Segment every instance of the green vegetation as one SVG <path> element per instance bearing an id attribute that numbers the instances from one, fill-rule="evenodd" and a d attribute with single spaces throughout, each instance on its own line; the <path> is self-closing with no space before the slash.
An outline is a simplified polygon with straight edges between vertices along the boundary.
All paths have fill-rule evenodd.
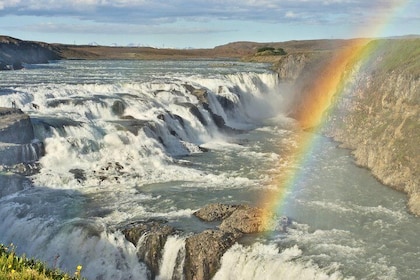
<path id="1" fill-rule="evenodd" d="M 258 49 L 256 55 L 285 55 L 288 53 L 282 48 L 277 48 L 265 46 Z"/>
<path id="2" fill-rule="evenodd" d="M 0 244 L 0 279 L 21 280 L 77 280 L 82 279 L 81 274 L 82 266 L 78 266 L 75 271 L 74 276 L 71 276 L 56 269 L 52 269 L 48 268 L 46 264 L 42 262 L 33 259 L 29 259 L 24 256 L 17 256 L 15 252 L 15 248 L 12 243 L 9 247 Z"/>
<path id="3" fill-rule="evenodd" d="M 380 63 L 380 67 L 377 67 L 379 72 L 380 71 L 387 73 L 395 71 L 402 73 L 409 73 L 417 79 L 420 75 L 420 39 L 412 39 L 390 40 L 383 39 L 381 40 L 377 40 L 370 42 L 367 46 L 367 51 L 375 56 L 376 58 L 383 59 Z"/>

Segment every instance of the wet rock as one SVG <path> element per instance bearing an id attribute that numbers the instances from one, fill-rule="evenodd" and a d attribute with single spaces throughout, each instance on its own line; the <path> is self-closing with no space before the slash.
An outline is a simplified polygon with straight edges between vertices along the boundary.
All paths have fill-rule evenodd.
<path id="1" fill-rule="evenodd" d="M 225 110 L 234 110 L 235 106 L 235 103 L 229 99 L 223 96 L 218 95 L 217 98 L 217 99 L 221 105 Z"/>
<path id="2" fill-rule="evenodd" d="M 209 152 L 210 150 L 210 149 L 200 146 L 198 146 L 199 150 L 202 152 Z"/>
<path id="3" fill-rule="evenodd" d="M 31 142 L 35 138 L 34 133 L 33 127 L 29 116 L 24 113 L 20 109 L 8 108 L 0 108 L 0 142 L 20 144 L 26 144 Z"/>
<path id="4" fill-rule="evenodd" d="M 173 115 L 176 120 L 178 120 L 178 121 L 184 129 L 185 127 L 184 119 L 180 116 L 175 114 Z"/>
<path id="5" fill-rule="evenodd" d="M 195 216 L 204 221 L 210 222 L 215 221 L 220 221 L 230 216 L 234 211 L 238 209 L 239 205 L 230 205 L 218 203 L 214 203 L 216 204 L 209 204 L 200 209 L 193 214 Z"/>
<path id="6" fill-rule="evenodd" d="M 219 228 L 226 231 L 239 231 L 243 233 L 259 233 L 271 230 L 272 226 L 266 222 L 270 219 L 266 218 L 271 215 L 266 213 L 263 209 L 246 205 L 242 205 L 234 210 L 227 218 L 223 220 Z"/>
<path id="7" fill-rule="evenodd" d="M 41 168 L 40 164 L 37 162 L 29 162 L 27 163 L 19 163 L 15 165 L 11 166 L 0 166 L 0 171 L 4 171 L 11 172 L 18 175 L 23 176 L 30 176 L 38 173 Z"/>
<path id="8" fill-rule="evenodd" d="M 86 181 L 86 175 L 84 170 L 80 169 L 70 169 L 69 172 L 74 175 L 74 178 L 80 183 Z"/>
<path id="9" fill-rule="evenodd" d="M 149 121 L 141 120 L 133 118 L 129 116 L 125 116 L 120 119 L 121 120 L 110 121 L 108 122 L 116 124 L 117 128 L 117 129 L 122 130 L 128 131 L 137 136 L 140 129 L 141 129 L 147 126 L 151 127 L 151 125 Z"/>
<path id="10" fill-rule="evenodd" d="M 138 258 L 146 264 L 150 270 L 150 276 L 153 280 L 159 272 L 160 265 L 160 261 L 162 258 L 163 249 L 169 235 L 176 233 L 173 227 L 166 225 L 164 221 L 150 221 L 130 225 L 122 231 L 128 241 L 134 244 L 137 248 L 138 252 L 137 251 Z"/>
<path id="11" fill-rule="evenodd" d="M 189 103 L 181 103 L 183 104 L 178 104 L 180 105 L 189 108 L 189 110 L 193 116 L 194 115 L 204 126 L 207 126 L 208 124 L 207 120 L 205 118 L 201 112 L 200 111 L 198 107 L 193 104 Z M 182 122 L 183 124 L 183 121 Z"/>
<path id="12" fill-rule="evenodd" d="M 226 251 L 234 244 L 241 235 L 240 233 L 221 231 L 223 230 L 207 230 L 192 236 L 186 239 L 185 249 L 186 253 L 184 267 L 184 275 L 186 280 L 195 279 L 211 279 L 219 268 L 221 258 Z"/>
<path id="13" fill-rule="evenodd" d="M 121 101 L 120 100 L 116 100 L 111 107 L 112 113 L 118 116 L 122 116 L 124 113 L 126 108 L 125 104 Z"/>
<path id="14" fill-rule="evenodd" d="M 215 221 L 221 221 L 219 228 L 225 231 L 232 232 L 238 231 L 244 233 L 260 233 L 266 231 L 271 230 L 272 226 L 266 223 L 268 216 L 273 216 L 262 209 L 263 208 L 254 207 L 247 205 L 229 205 L 217 203 L 215 204 L 210 204 L 195 212 L 194 215 L 204 221 L 212 222 Z"/>
<path id="15" fill-rule="evenodd" d="M 206 89 L 199 89 L 187 84 L 182 85 L 193 95 L 198 99 L 200 103 L 208 103 L 208 101 L 207 94 L 208 94 Z"/>

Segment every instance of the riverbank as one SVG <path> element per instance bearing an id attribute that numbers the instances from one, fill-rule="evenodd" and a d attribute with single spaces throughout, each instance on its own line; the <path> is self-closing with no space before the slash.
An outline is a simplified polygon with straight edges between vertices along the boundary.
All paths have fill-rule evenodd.
<path id="1" fill-rule="evenodd" d="M 368 61 L 348 61 L 343 72 L 338 74 L 340 79 L 339 83 L 340 87 L 327 103 L 332 105 L 325 109 L 323 123 L 321 124 L 323 133 L 342 143 L 343 147 L 351 149 L 358 164 L 369 169 L 376 178 L 384 184 L 408 194 L 408 210 L 416 216 L 420 216 L 420 148 L 418 144 L 420 137 L 420 101 L 419 97 L 420 79 L 420 39 L 400 40 L 376 40 L 370 42 L 360 49 L 360 53 L 364 53 L 369 59 Z M 292 115 L 303 108 L 303 101 L 316 102 L 316 96 L 300 96 L 305 90 L 310 89 L 322 82 L 322 74 L 330 62 L 330 58 L 334 56 L 334 52 L 313 52 L 288 55 L 277 62 L 275 68 L 283 80 L 290 82 L 291 94 L 299 96 L 291 107 L 290 111 Z M 335 67 L 332 71 L 338 71 Z"/>

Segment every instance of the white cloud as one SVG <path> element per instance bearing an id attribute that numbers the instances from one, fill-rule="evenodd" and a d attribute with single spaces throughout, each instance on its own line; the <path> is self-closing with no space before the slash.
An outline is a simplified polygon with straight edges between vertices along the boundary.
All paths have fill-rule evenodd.
<path id="1" fill-rule="evenodd" d="M 0 0 L 0 15 L 25 15 L 59 17 L 70 17 L 97 22 L 108 23 L 106 22 L 144 24 L 162 24 L 176 21 L 180 19 L 194 21 L 199 21 L 216 19 L 270 22 L 286 22 L 292 19 L 304 23 L 329 23 L 334 24 L 334 20 L 350 21 L 357 17 L 358 22 L 362 22 L 374 17 L 381 17 L 390 12 L 390 8 L 396 7 L 403 4 L 401 0 L 270 0 L 174 0 L 170 1 L 156 0 Z M 420 10 L 420 4 L 414 0 L 408 0 L 413 6 Z"/>

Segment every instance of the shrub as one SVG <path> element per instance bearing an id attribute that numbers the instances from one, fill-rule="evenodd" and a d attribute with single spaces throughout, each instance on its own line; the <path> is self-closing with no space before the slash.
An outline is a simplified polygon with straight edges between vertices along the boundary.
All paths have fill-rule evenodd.
<path id="1" fill-rule="evenodd" d="M 255 55 L 285 55 L 288 53 L 282 48 L 278 48 L 276 49 L 272 47 L 264 46 L 266 47 L 262 47 L 257 50 L 257 54 Z"/>

